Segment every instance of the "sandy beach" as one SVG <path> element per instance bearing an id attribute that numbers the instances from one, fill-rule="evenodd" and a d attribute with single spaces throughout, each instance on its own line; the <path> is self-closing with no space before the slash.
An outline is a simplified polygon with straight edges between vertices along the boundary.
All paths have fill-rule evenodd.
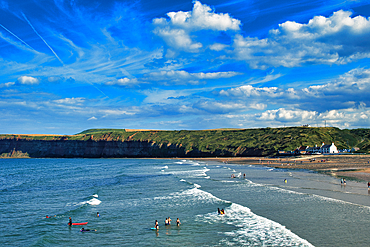
<path id="1" fill-rule="evenodd" d="M 290 169 L 305 169 L 323 172 L 342 179 L 342 177 L 364 181 L 370 181 L 370 155 L 306 155 L 308 156 L 286 157 L 273 158 L 265 157 L 246 157 L 224 158 L 197 158 L 197 160 L 212 160 L 226 163 L 241 164 L 245 164 L 262 165 L 272 167 Z"/>

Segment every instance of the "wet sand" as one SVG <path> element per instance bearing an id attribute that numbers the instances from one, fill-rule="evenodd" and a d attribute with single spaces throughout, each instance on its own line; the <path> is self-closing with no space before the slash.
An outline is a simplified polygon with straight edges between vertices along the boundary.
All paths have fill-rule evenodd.
<path id="1" fill-rule="evenodd" d="M 196 160 L 210 160 L 234 164 L 243 164 L 262 165 L 272 167 L 290 169 L 307 169 L 326 173 L 333 176 L 339 177 L 350 178 L 363 181 L 370 181 L 370 155 L 306 155 L 308 156 L 286 157 L 273 158 L 265 157 L 258 157 L 214 158 L 196 158 Z"/>

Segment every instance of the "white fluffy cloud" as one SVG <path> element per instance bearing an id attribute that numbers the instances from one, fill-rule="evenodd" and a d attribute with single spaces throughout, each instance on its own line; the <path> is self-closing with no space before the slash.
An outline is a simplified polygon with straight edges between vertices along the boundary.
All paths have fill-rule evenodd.
<path id="1" fill-rule="evenodd" d="M 62 104 L 76 105 L 80 105 L 85 102 L 85 99 L 80 97 L 76 98 L 72 97 L 73 98 L 67 98 L 56 100 L 54 100 L 55 103 Z"/>
<path id="2" fill-rule="evenodd" d="M 195 52 L 204 45 L 199 42 L 195 42 L 192 38 L 190 33 L 201 30 L 226 31 L 231 30 L 236 31 L 240 29 L 240 21 L 229 16 L 229 14 L 220 14 L 216 13 L 208 6 L 203 4 L 196 0 L 192 11 L 185 12 L 181 11 L 175 12 L 169 12 L 167 15 L 170 19 L 162 18 L 156 18 L 152 20 L 155 27 L 154 33 L 164 39 L 164 40 L 170 47 L 191 52 Z"/>
<path id="3" fill-rule="evenodd" d="M 227 90 L 222 90 L 220 91 L 220 95 L 224 96 L 243 97 L 267 97 L 265 96 L 271 97 L 275 97 L 280 96 L 284 93 L 276 87 L 266 87 L 260 88 L 254 87 L 251 85 L 245 85 L 235 88 L 234 88 Z"/>
<path id="4" fill-rule="evenodd" d="M 333 13 L 331 17 L 317 16 L 312 19 L 306 24 L 289 21 L 279 24 L 279 28 L 271 30 L 267 38 L 261 39 L 236 35 L 234 41 L 234 51 L 237 59 L 246 61 L 253 68 L 265 69 L 268 67 L 279 67 L 277 66 L 292 67 L 299 66 L 303 64 L 342 64 L 366 57 L 370 57 L 370 19 L 361 16 L 351 17 L 352 13 L 348 11 L 341 10 Z"/>
<path id="5" fill-rule="evenodd" d="M 107 85 L 114 85 L 126 87 L 132 87 L 142 83 L 145 83 L 140 81 L 135 78 L 129 79 L 131 78 L 124 77 L 126 78 L 121 78 L 115 81 L 111 81 L 104 83 Z"/>
<path id="6" fill-rule="evenodd" d="M 21 84 L 30 85 L 39 84 L 39 80 L 36 78 L 28 76 L 22 76 L 20 77 L 19 77 L 17 81 Z"/>
<path id="7" fill-rule="evenodd" d="M 274 120 L 282 122 L 302 122 L 314 120 L 318 115 L 319 114 L 315 111 L 309 111 L 295 110 L 291 110 L 283 108 L 280 108 L 276 110 L 268 110 L 264 112 L 260 115 L 259 120 L 265 120 L 274 121 Z"/>
<path id="8" fill-rule="evenodd" d="M 274 105 L 283 105 L 303 109 L 311 109 L 320 112 L 324 112 L 331 109 L 341 109 L 365 107 L 370 105 L 370 97 L 363 92 L 370 92 L 370 69 L 357 68 L 350 71 L 337 78 L 324 84 L 310 86 L 303 88 L 289 88 L 287 89 L 275 87 L 255 87 L 251 85 L 247 85 L 220 91 L 219 95 L 228 98 L 229 100 L 249 102 L 252 101 L 257 104 Z M 272 114 L 270 113 L 266 113 L 266 118 Z"/>
<path id="9" fill-rule="evenodd" d="M 311 86 L 302 90 L 306 95 L 313 97 L 321 97 L 326 94 L 337 95 L 356 95 L 355 98 L 362 96 L 364 96 L 363 92 L 370 92 L 370 69 L 357 68 L 359 69 L 354 69 L 348 72 L 341 76 L 337 79 L 327 84 Z M 364 95 L 366 96 L 370 101 L 370 97 L 368 95 Z"/>
<path id="10" fill-rule="evenodd" d="M 208 79 L 212 79 L 229 78 L 238 75 L 242 74 L 240 73 L 231 71 L 225 72 L 216 72 L 202 73 L 204 72 L 196 73 L 190 73 L 186 71 L 180 70 L 182 71 L 169 70 L 167 71 L 153 72 L 149 74 L 150 79 L 155 80 L 169 80 L 167 79 L 174 80 L 196 80 L 201 79 L 205 80 Z"/>

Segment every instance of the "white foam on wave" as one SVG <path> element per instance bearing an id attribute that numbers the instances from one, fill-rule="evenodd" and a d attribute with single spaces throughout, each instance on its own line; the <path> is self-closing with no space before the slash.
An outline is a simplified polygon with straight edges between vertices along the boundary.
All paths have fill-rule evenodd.
<path id="1" fill-rule="evenodd" d="M 176 205 L 176 201 L 180 202 L 182 204 L 186 204 L 189 206 L 195 206 L 199 207 L 200 205 L 209 203 L 212 204 L 227 203 L 231 203 L 231 202 L 215 197 L 215 196 L 208 192 L 206 192 L 200 189 L 200 185 L 194 184 L 194 188 L 188 189 L 183 191 L 171 193 L 170 194 L 166 196 L 155 197 L 152 199 L 157 200 L 170 200 L 172 203 L 168 206 Z"/>
<path id="2" fill-rule="evenodd" d="M 95 205 L 99 205 L 101 202 L 99 199 L 93 198 L 85 203 L 88 203 L 86 204 Z"/>
<path id="3" fill-rule="evenodd" d="M 98 198 L 98 195 L 96 194 L 91 195 L 96 198 Z"/>
<path id="4" fill-rule="evenodd" d="M 211 170 L 205 167 L 203 169 L 189 170 L 173 171 L 169 171 L 168 174 L 170 174 L 178 176 L 195 177 L 207 177 L 207 172 Z"/>
<path id="5" fill-rule="evenodd" d="M 284 226 L 278 223 L 255 214 L 248 208 L 232 202 L 231 206 L 225 209 L 225 215 L 220 216 L 215 212 L 209 213 L 205 215 L 198 215 L 196 220 L 204 223 L 213 224 L 217 224 L 221 223 L 228 224 L 232 224 L 239 229 L 228 232 L 224 232 L 221 234 L 225 234 L 226 238 L 222 240 L 220 244 L 228 245 L 247 246 L 314 246 L 306 240 L 301 238 L 289 230 Z"/>

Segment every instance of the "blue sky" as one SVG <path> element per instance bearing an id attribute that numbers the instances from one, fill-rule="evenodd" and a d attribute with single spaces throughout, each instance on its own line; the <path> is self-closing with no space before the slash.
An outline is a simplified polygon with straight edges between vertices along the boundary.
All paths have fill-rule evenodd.
<path id="1" fill-rule="evenodd" d="M 370 1 L 328 1 L 315 0 L 281 1 L 277 0 L 193 1 L 175 0 L 171 1 L 75 0 L 0 0 L 0 133 L 41 134 L 74 134 L 89 128 L 111 128 L 177 130 L 186 129 L 190 130 L 224 128 L 248 128 L 298 126 L 308 124 L 314 127 L 329 126 L 344 128 L 369 128 L 370 122 Z"/>

